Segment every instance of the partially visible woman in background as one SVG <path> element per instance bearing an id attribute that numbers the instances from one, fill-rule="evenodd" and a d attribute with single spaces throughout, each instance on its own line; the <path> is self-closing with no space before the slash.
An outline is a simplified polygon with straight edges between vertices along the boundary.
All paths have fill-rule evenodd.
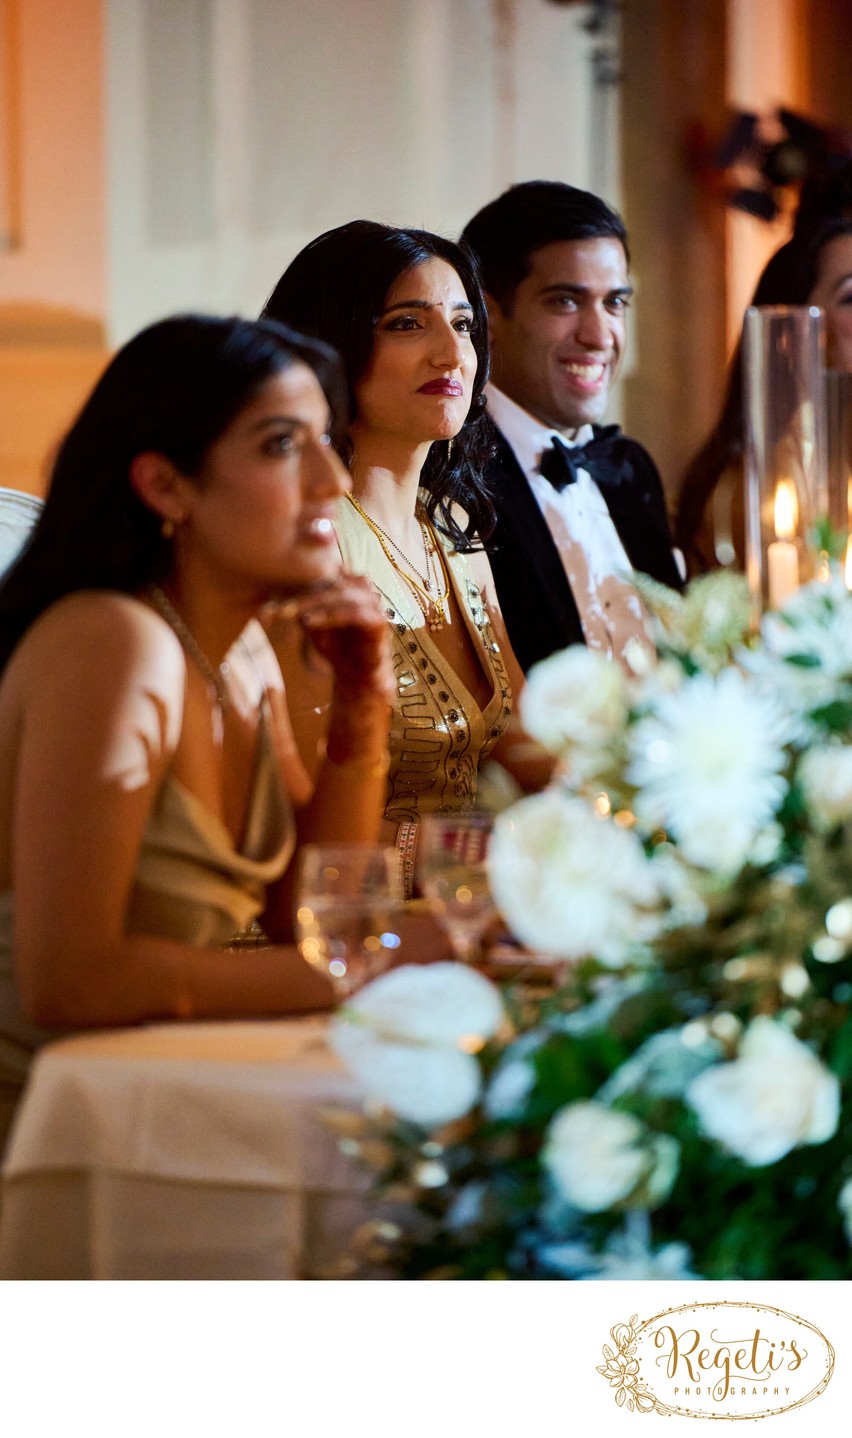
<path id="1" fill-rule="evenodd" d="M 7 1122 L 34 1049 L 57 1029 L 129 1024 L 148 1019 L 272 1014 L 327 1006 L 327 983 L 288 945 L 235 953 L 220 947 L 257 915 L 274 941 L 290 936 L 290 905 L 285 873 L 298 837 L 375 840 L 386 773 L 388 704 L 392 690 L 385 622 L 371 585 L 342 573 L 332 519 L 349 482 L 331 441 L 345 424 L 345 395 L 334 355 L 273 323 L 186 316 L 164 321 L 136 336 L 111 362 L 58 452 L 46 507 L 29 546 L 0 589 L 0 1117 Z M 286 601 L 299 639 L 324 656 L 334 678 L 325 756 L 311 785 L 296 754 L 279 667 L 258 619 Z"/>
<path id="2" fill-rule="evenodd" d="M 768 260 L 751 301 L 752 305 L 817 305 L 825 310 L 828 367 L 840 370 L 852 370 L 852 167 L 847 176 L 840 176 L 831 186 L 804 191 L 793 237 Z M 744 422 L 742 341 L 732 357 L 723 408 L 716 426 L 684 472 L 678 496 L 674 539 L 685 555 L 690 574 L 702 573 L 720 564 L 744 568 L 744 496 L 743 473 Z"/>
<path id="3" fill-rule="evenodd" d="M 479 543 L 493 527 L 493 514 L 480 474 L 491 443 L 483 393 L 489 370 L 487 314 L 474 263 L 467 249 L 426 231 L 399 229 L 360 219 L 319 236 L 296 257 L 273 291 L 264 312 L 330 344 L 341 353 L 349 383 L 352 418 L 342 450 L 351 470 L 352 488 L 337 523 L 345 566 L 375 581 L 390 630 L 397 689 L 391 727 L 391 766 L 385 803 L 385 838 L 398 844 L 403 857 L 413 852 L 416 823 L 425 813 L 463 811 L 476 803 L 479 767 L 490 754 L 509 770 L 541 783 L 548 770 L 511 725 L 512 697 L 524 681 L 506 636 L 487 559 Z M 310 761 L 322 699 L 319 693 L 301 712 L 303 750 Z M 288 683 L 298 666 L 297 653 L 281 655 Z"/>

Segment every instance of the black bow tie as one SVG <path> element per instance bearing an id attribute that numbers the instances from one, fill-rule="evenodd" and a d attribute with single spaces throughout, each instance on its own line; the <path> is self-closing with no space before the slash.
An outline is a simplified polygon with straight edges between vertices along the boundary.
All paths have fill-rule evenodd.
<path id="1" fill-rule="evenodd" d="M 539 463 L 539 471 L 557 491 L 561 491 L 568 485 L 577 481 L 579 468 L 583 466 L 586 446 L 577 446 L 570 448 L 555 435 L 552 439 L 551 448 L 544 450 Z"/>

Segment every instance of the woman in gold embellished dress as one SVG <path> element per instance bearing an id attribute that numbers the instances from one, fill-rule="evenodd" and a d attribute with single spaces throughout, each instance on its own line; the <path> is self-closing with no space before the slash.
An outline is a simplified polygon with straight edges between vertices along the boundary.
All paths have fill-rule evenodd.
<path id="1" fill-rule="evenodd" d="M 512 722 L 513 698 L 523 680 L 506 636 L 487 559 L 478 542 L 489 533 L 494 518 L 479 475 L 490 444 L 483 394 L 489 367 L 487 314 L 471 257 L 464 248 L 427 232 L 394 228 L 368 221 L 355 221 L 320 236 L 299 254 L 279 281 L 263 313 L 332 344 L 344 357 L 353 416 L 343 451 L 353 482 L 336 525 L 346 568 L 370 576 L 379 591 L 391 631 L 397 692 L 392 718 L 391 761 L 385 811 L 387 840 L 399 843 L 402 854 L 413 847 L 413 824 L 426 813 L 462 811 L 476 804 L 479 767 L 490 754 L 525 784 L 541 783 L 547 769 Z M 316 760 L 323 698 L 321 677 L 303 671 L 298 682 L 305 699 L 294 719 L 308 763 Z M 299 654 L 278 650 L 292 696 Z"/>

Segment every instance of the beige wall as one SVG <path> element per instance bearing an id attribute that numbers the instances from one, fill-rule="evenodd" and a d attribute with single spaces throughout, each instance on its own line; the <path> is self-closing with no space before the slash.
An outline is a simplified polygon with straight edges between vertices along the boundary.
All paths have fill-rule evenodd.
<path id="1" fill-rule="evenodd" d="M 295 252 L 324 229 L 361 217 L 456 234 L 477 209 L 513 181 L 543 176 L 591 186 L 592 124 L 590 61 L 593 39 L 583 28 L 584 6 L 557 6 L 546 0 L 109 0 L 108 83 L 110 334 L 118 343 L 155 318 L 180 308 L 257 313 Z"/>
<path id="2" fill-rule="evenodd" d="M 729 0 L 729 50 L 727 97 L 731 108 L 771 116 L 779 106 L 808 115 L 814 114 L 808 87 L 806 0 Z M 789 216 L 782 215 L 770 225 L 737 210 L 727 211 L 727 337 L 729 353 L 740 337 L 744 314 L 758 278 L 769 256 L 789 237 Z"/>
<path id="3" fill-rule="evenodd" d="M 4 212 L 8 232 L 0 252 L 0 485 L 41 493 L 47 454 L 72 417 L 105 359 L 106 281 L 103 6 L 100 0 L 0 0 L 3 11 L 3 136 L 6 160 L 3 174 L 12 176 L 14 193 Z"/>
<path id="4" fill-rule="evenodd" d="M 629 229 L 637 292 L 632 317 L 633 366 L 625 382 L 624 427 L 647 447 L 656 460 L 670 498 L 687 459 L 715 417 L 725 360 L 725 208 L 689 160 L 689 144 L 697 129 L 706 136 L 721 135 L 726 122 L 725 101 L 726 28 L 724 0 L 644 0 L 623 10 L 622 164 L 625 218 Z"/>
<path id="5" fill-rule="evenodd" d="M 358 214 L 455 233 L 481 204 L 514 180 L 546 176 L 596 188 L 604 182 L 590 170 L 601 148 L 590 84 L 591 37 L 583 27 L 584 6 L 558 6 L 543 0 L 26 0 L 0 0 L 0 122 L 13 142 L 1 151 L 0 191 L 19 179 L 17 244 L 0 252 L 0 484 L 41 492 L 46 455 L 113 347 L 155 318 L 180 309 L 256 313 L 292 254 L 319 231 Z"/>

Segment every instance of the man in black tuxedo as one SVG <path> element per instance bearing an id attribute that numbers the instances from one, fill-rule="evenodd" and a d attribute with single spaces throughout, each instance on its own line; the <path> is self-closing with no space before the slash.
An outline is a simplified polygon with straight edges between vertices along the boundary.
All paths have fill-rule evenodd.
<path id="1" fill-rule="evenodd" d="M 621 659 L 631 639 L 645 635 L 643 606 L 630 577 L 634 568 L 678 589 L 682 581 L 673 556 L 662 484 L 650 455 L 613 425 L 599 425 L 624 353 L 626 312 L 631 296 L 627 234 L 621 217 L 597 196 L 561 183 L 536 181 L 514 186 L 472 218 L 462 235 L 479 259 L 491 325 L 493 367 L 487 405 L 497 428 L 497 451 L 485 474 L 497 508 L 497 526 L 487 545 L 500 603 L 513 647 L 524 670 L 567 644 L 585 642 Z"/>

